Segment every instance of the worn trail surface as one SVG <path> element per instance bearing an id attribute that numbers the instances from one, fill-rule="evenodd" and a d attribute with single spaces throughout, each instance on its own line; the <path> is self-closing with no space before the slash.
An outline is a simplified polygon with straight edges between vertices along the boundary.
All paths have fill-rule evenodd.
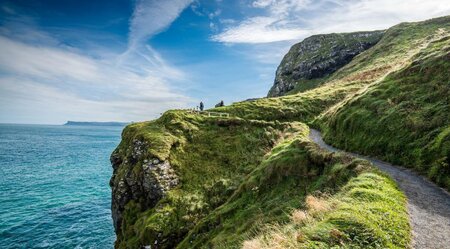
<path id="1" fill-rule="evenodd" d="M 424 178 L 409 170 L 398 166 L 394 166 L 388 163 L 375 159 L 353 153 L 347 153 L 353 156 L 368 160 L 380 169 L 386 172 L 396 181 L 400 188 L 405 194 L 408 200 L 408 210 L 413 233 L 412 247 L 418 249 L 450 249 L 450 194 Z M 323 140 L 319 131 L 311 129 L 310 138 L 322 148 L 335 152 L 342 151 L 326 144 Z"/>

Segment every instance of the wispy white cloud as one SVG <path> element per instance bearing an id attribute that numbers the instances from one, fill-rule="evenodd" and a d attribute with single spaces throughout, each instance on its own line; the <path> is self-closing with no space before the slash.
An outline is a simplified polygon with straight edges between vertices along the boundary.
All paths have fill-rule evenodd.
<path id="1" fill-rule="evenodd" d="M 259 0 L 252 2 L 252 6 L 258 8 L 265 8 L 271 5 L 274 1 L 275 0 Z"/>
<path id="2" fill-rule="evenodd" d="M 7 118 L 30 113 L 29 119 L 46 120 L 53 123 L 62 122 L 66 119 L 119 120 L 123 121 L 151 119 L 167 109 L 174 108 L 183 108 L 193 101 L 172 85 L 164 75 L 168 73 L 176 82 L 177 72 L 164 62 L 155 51 L 148 50 L 149 59 L 153 64 L 145 63 L 137 72 L 126 66 L 118 66 L 108 60 L 96 59 L 59 48 L 32 45 L 0 37 L 0 52 L 9 56 L 0 58 L 0 68 L 3 72 L 0 78 L 0 99 L 2 103 L 0 110 L 0 122 L 12 122 Z"/>
<path id="3" fill-rule="evenodd" d="M 299 28 L 280 28 L 277 23 L 279 20 L 273 17 L 253 17 L 255 18 L 250 18 L 242 22 L 237 26 L 227 29 L 223 32 L 213 36 L 211 40 L 228 43 L 264 43 L 300 39 L 310 32 Z"/>
<path id="4" fill-rule="evenodd" d="M 428 1 L 414 0 L 407 1 L 399 0 L 319 0 L 315 1 L 307 0 L 257 0 L 250 4 L 251 8 L 260 9 L 264 13 L 246 17 L 238 23 L 232 23 L 227 26 L 218 34 L 212 36 L 212 40 L 227 43 L 264 43 L 295 40 L 299 40 L 313 34 L 331 32 L 338 32 L 363 30 L 384 29 L 403 21 L 415 21 L 450 14 L 450 5 L 447 0 L 432 0 Z"/>
<path id="5" fill-rule="evenodd" d="M 130 99 L 123 95 L 119 98 L 101 99 L 89 99 L 83 98 L 78 95 L 66 90 L 56 88 L 38 81 L 20 77 L 0 77 L 0 88 L 2 92 L 0 96 L 0 122 L 7 122 L 32 123 L 62 123 L 68 120 L 85 120 L 108 121 L 134 121 L 147 120 L 159 115 L 159 113 L 164 111 L 163 107 L 180 108 L 184 108 L 185 104 L 182 96 L 162 96 L 147 98 L 142 95 L 133 95 Z M 7 115 L 15 118 L 13 119 L 7 119 Z M 163 108 L 159 108 L 162 102 Z"/>
<path id="6" fill-rule="evenodd" d="M 176 20 L 185 8 L 186 9 L 194 0 L 167 0 L 163 1 L 151 0 L 137 0 L 132 16 L 130 19 L 128 42 L 128 49 L 115 59 L 116 66 L 125 67 L 129 70 L 142 75 L 158 75 L 159 78 L 170 79 L 180 79 L 187 76 L 183 72 L 171 66 L 151 47 L 147 44 L 147 40 L 153 36 L 163 31 L 170 26 L 172 22 Z"/>
<path id="7" fill-rule="evenodd" d="M 447 0 L 431 0 L 427 1 L 413 0 L 406 1 L 396 0 L 361 0 L 348 2 L 341 0 L 334 0 L 338 7 L 331 10 L 323 19 L 319 18 L 314 18 L 312 27 L 315 33 L 342 32 L 365 30 L 385 29 L 402 22 L 407 22 L 418 21 L 450 14 L 450 5 Z"/>
<path id="8" fill-rule="evenodd" d="M 15 74 L 46 78 L 51 78 L 56 79 L 67 78 L 76 80 L 89 81 L 93 82 L 98 81 L 99 77 L 100 77 L 97 66 L 91 59 L 85 57 L 69 51 L 65 51 L 44 46 L 32 46 L 0 36 L 0 49 L 2 56 L 0 56 L 0 68 Z"/>
<path id="9" fill-rule="evenodd" d="M 259 15 L 248 17 L 239 23 L 231 25 L 225 28 L 223 32 L 212 36 L 212 40 L 220 42 L 231 43 L 266 43 L 293 40 L 297 40 L 305 36 L 311 32 L 308 29 L 300 26 L 299 19 L 296 15 L 295 19 L 293 16 L 297 14 L 297 12 L 311 7 L 310 5 L 310 0 L 259 0 L 251 2 L 251 7 L 265 10 L 265 15 Z"/>
<path id="10" fill-rule="evenodd" d="M 130 22 L 130 27 L 129 46 L 133 47 L 144 42 L 152 36 L 162 31 L 170 25 L 180 14 L 187 6 L 193 2 L 193 0 L 166 0 L 162 1 L 152 0 L 138 0 L 131 19 Z"/>
<path id="11" fill-rule="evenodd" d="M 189 82 L 189 76 L 169 63 L 160 54 L 146 43 L 149 38 L 168 27 L 189 4 L 191 0 L 152 1 L 138 0 L 130 22 L 128 44 L 125 48 L 126 52 L 104 50 L 94 51 L 64 45 L 60 38 L 39 29 L 35 24 L 25 23 L 22 18 L 1 28 L 0 35 L 0 122 L 61 123 L 68 119 L 76 120 L 121 121 L 138 121 L 151 119 L 168 109 L 191 107 L 193 100 L 181 89 L 182 83 Z M 15 28 L 19 24 L 21 28 Z"/>

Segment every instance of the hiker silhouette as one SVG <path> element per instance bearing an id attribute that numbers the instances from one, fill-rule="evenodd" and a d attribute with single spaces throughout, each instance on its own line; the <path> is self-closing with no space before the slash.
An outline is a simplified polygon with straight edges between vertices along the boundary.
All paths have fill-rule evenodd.
<path id="1" fill-rule="evenodd" d="M 200 111 L 203 111 L 204 107 L 204 106 L 203 102 L 200 102 Z"/>

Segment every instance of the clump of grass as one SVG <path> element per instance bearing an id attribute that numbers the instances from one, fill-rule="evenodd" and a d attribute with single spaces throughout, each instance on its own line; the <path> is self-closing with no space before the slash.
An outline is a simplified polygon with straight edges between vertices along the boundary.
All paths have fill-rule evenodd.
<path id="1" fill-rule="evenodd" d="M 324 199 L 315 197 L 311 195 L 308 195 L 305 200 L 306 207 L 308 208 L 309 213 L 313 215 L 322 213 L 330 209 L 330 204 L 325 200 Z"/>
<path id="2" fill-rule="evenodd" d="M 291 221 L 295 224 L 302 224 L 307 222 L 309 218 L 308 213 L 306 211 L 302 210 L 294 209 L 296 210 L 293 210 L 290 217 Z"/>
<path id="3" fill-rule="evenodd" d="M 263 245 L 260 240 L 256 239 L 252 239 L 254 240 L 249 240 L 244 242 L 242 248 L 245 249 L 259 249 L 263 248 Z"/>

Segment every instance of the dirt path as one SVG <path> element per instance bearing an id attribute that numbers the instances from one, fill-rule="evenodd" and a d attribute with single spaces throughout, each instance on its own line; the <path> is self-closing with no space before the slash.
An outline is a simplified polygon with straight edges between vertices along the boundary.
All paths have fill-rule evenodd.
<path id="1" fill-rule="evenodd" d="M 398 184 L 400 188 L 408 198 L 408 210 L 413 232 L 413 236 L 412 247 L 418 249 L 450 249 L 450 194 L 424 178 L 409 170 L 401 167 L 395 166 L 379 160 L 353 153 L 347 153 L 353 156 L 367 160 L 371 162 L 376 166 L 390 175 Z M 319 131 L 311 129 L 310 138 L 321 147 L 334 152 L 342 151 L 326 144 L 323 140 Z"/>

